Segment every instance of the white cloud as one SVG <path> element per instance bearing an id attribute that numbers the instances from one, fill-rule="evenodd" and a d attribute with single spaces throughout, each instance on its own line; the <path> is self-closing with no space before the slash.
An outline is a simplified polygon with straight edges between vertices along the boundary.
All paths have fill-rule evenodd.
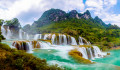
<path id="1" fill-rule="evenodd" d="M 120 20 L 119 22 L 120 18 L 120 14 L 115 14 L 113 13 L 114 11 L 111 12 L 110 9 L 114 7 L 117 3 L 117 0 L 86 0 L 85 6 L 86 4 L 87 8 L 86 9 L 93 11 L 94 11 L 94 15 L 97 16 L 99 16 L 101 18 L 103 18 L 101 19 L 105 22 L 108 22 L 112 24 L 116 24 L 116 25 L 120 26 Z"/>
<path id="2" fill-rule="evenodd" d="M 15 17 L 19 17 L 17 16 L 21 15 L 25 13 L 29 13 L 29 11 L 31 11 L 35 10 L 37 12 L 41 12 L 38 14 L 41 14 L 45 11 L 51 8 L 56 8 L 61 9 L 65 11 L 76 9 L 78 9 L 82 11 L 84 11 L 85 5 L 84 7 L 83 0 L 0 0 L 0 19 L 2 19 L 6 20 L 11 19 Z M 31 22 L 29 21 L 25 23 L 29 23 L 28 22 L 30 23 Z M 30 16 L 28 19 L 31 18 Z M 35 16 L 34 18 L 36 18 Z M 25 20 L 24 18 L 23 20 Z"/>
<path id="3" fill-rule="evenodd" d="M 56 8 L 66 11 L 66 12 L 74 9 L 80 10 L 80 12 L 84 12 L 85 10 L 89 10 L 94 12 L 94 15 L 98 16 L 104 20 L 102 21 L 108 22 L 112 22 L 112 24 L 117 23 L 118 25 L 120 18 L 119 20 L 120 16 L 120 15 L 114 14 L 108 11 L 117 4 L 117 0 L 86 0 L 86 2 L 84 5 L 83 0 L 0 0 L 0 19 L 2 19 L 6 20 L 11 19 L 15 17 L 19 18 L 20 21 L 22 25 L 28 24 L 32 24 L 34 20 L 36 20 L 41 16 L 43 12 L 51 8 Z M 114 17 L 115 19 L 112 18 Z"/>

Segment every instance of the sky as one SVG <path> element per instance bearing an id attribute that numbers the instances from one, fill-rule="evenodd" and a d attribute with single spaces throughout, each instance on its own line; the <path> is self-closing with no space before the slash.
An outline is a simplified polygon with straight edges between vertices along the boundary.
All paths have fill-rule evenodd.
<path id="1" fill-rule="evenodd" d="M 107 24 L 109 23 L 118 25 L 119 27 L 120 25 L 120 0 L 0 0 L 0 19 L 9 20 L 13 19 L 14 18 L 18 18 L 22 26 L 26 25 L 27 24 L 31 24 L 39 18 L 40 18 L 44 11 L 51 9 L 51 8 L 60 9 L 66 12 L 68 12 L 72 10 L 76 10 L 80 13 L 82 13 L 86 11 L 87 10 L 89 10 L 90 11 L 93 18 L 96 16 L 98 16 L 100 18 Z"/>

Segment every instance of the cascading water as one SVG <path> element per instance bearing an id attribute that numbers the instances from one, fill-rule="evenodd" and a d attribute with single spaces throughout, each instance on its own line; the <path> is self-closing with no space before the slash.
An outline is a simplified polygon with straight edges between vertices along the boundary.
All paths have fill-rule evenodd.
<path id="1" fill-rule="evenodd" d="M 6 30 L 4 27 L 4 23 L 1 27 L 1 31 L 3 36 L 7 39 L 11 39 L 12 34 L 8 25 Z"/>
<path id="2" fill-rule="evenodd" d="M 26 34 L 26 35 L 27 40 L 31 39 L 30 38 L 28 34 Z"/>
<path id="3" fill-rule="evenodd" d="M 10 30 L 8 25 L 7 31 L 7 35 L 6 39 L 10 39 L 12 35 L 11 31 Z"/>
<path id="4" fill-rule="evenodd" d="M 60 38 L 62 38 L 60 33 L 59 35 L 59 44 L 62 44 L 62 39 Z"/>
<path id="5" fill-rule="evenodd" d="M 107 54 L 101 51 L 100 50 L 97 46 L 93 46 L 93 51 L 91 47 L 88 48 L 87 46 L 87 48 L 83 47 L 78 48 L 78 51 L 82 53 L 83 56 L 82 57 L 86 59 L 90 59 L 93 60 L 95 58 L 99 58 L 107 55 Z M 88 51 L 89 54 L 87 54 Z M 93 56 L 94 55 L 96 56 Z M 88 57 L 89 56 L 91 57 Z"/>
<path id="6" fill-rule="evenodd" d="M 84 45 L 83 40 L 83 38 L 81 37 L 79 37 L 79 43 L 80 45 Z"/>
<path id="7" fill-rule="evenodd" d="M 6 34 L 7 36 L 6 31 L 4 27 L 4 23 L 1 27 L 1 31 L 3 36 L 6 38 L 7 37 Z"/>
<path id="8" fill-rule="evenodd" d="M 68 35 L 64 35 L 64 34 L 36 34 L 36 35 L 34 35 L 34 40 L 37 40 L 37 39 L 43 39 L 43 40 L 51 40 L 52 44 L 54 44 L 54 45 L 90 45 L 90 43 L 89 42 L 87 42 L 87 40 L 79 36 L 78 40 L 79 40 L 77 44 L 77 40 L 73 37 Z M 83 41 L 85 41 L 83 42 Z M 84 42 L 85 42 L 85 43 Z"/>
<path id="9" fill-rule="evenodd" d="M 46 49 L 50 48 L 50 45 L 48 43 L 44 42 L 39 42 L 39 43 L 41 47 L 41 48 L 45 48 Z"/>
<path id="10" fill-rule="evenodd" d="M 63 45 L 67 45 L 67 40 L 66 35 L 63 35 L 63 42 L 64 40 Z"/>
<path id="11" fill-rule="evenodd" d="M 32 42 L 27 42 L 27 44 L 29 48 L 28 52 L 31 53 L 33 53 L 32 49 L 33 50 Z"/>
<path id="12" fill-rule="evenodd" d="M 85 47 L 80 47 L 82 48 L 78 48 L 78 51 L 82 53 L 83 56 L 82 57 L 86 59 L 88 59 L 88 57 L 87 52 Z"/>
<path id="13" fill-rule="evenodd" d="M 23 39 L 23 33 L 22 35 L 23 32 L 21 28 L 19 31 L 19 39 Z"/>
<path id="14" fill-rule="evenodd" d="M 35 40 L 39 39 L 40 34 L 36 34 L 34 37 Z"/>
<path id="15" fill-rule="evenodd" d="M 55 41 L 55 36 L 57 35 L 53 34 L 51 39 L 52 43 L 52 44 L 56 44 L 54 43 Z"/>
<path id="16" fill-rule="evenodd" d="M 91 58 L 89 58 L 93 60 L 94 59 L 91 47 L 89 48 L 88 49 L 89 53 Z"/>
<path id="17" fill-rule="evenodd" d="M 71 45 L 77 45 L 77 43 L 74 37 L 71 37 L 71 42 L 72 40 Z"/>
<path id="18" fill-rule="evenodd" d="M 106 53 L 100 51 L 100 50 L 97 46 L 93 46 L 94 50 L 94 54 L 96 58 L 102 57 L 106 55 Z"/>
<path id="19" fill-rule="evenodd" d="M 77 43 L 74 37 L 65 35 L 63 34 L 59 34 L 58 36 L 55 34 L 44 34 L 44 36 L 41 35 L 43 34 L 36 34 L 34 37 L 35 40 L 39 39 L 50 40 L 51 40 L 53 46 L 54 45 L 64 45 L 64 46 L 69 44 L 70 45 L 77 45 Z M 100 50 L 97 46 L 93 46 L 93 50 L 91 47 L 86 47 L 85 49 L 84 44 L 85 41 L 85 45 L 88 45 L 89 44 L 84 38 L 80 37 L 79 38 L 79 44 L 82 45 L 83 45 L 83 47 L 79 47 L 78 50 L 78 51 L 82 53 L 82 57 L 86 59 L 91 59 L 91 60 L 95 58 L 103 57 L 105 55 L 107 55 L 101 51 Z M 37 46 L 39 46 L 39 48 L 45 48 L 43 49 L 47 48 L 47 49 L 51 47 L 51 44 L 46 43 L 48 42 L 38 41 L 36 45 Z M 32 46 L 31 42 L 27 42 L 27 44 L 29 48 L 29 52 L 31 52 L 32 48 Z M 21 37 L 19 38 L 22 38 L 22 30 L 20 30 L 20 33 Z M 23 45 L 19 48 L 23 48 L 24 45 Z M 26 38 L 29 39 L 29 37 Z M 84 40 L 84 42 L 82 41 Z"/>

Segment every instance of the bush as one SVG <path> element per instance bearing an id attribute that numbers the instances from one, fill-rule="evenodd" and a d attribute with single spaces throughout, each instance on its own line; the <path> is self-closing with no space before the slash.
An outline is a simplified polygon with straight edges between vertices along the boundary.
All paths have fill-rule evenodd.
<path id="1" fill-rule="evenodd" d="M 26 53 L 25 51 L 19 50 L 11 49 L 8 45 L 0 43 L 0 51 L 2 51 L 2 56 L 4 53 L 4 57 L 6 58 L 0 58 L 0 69 L 3 70 L 17 70 L 15 69 L 20 70 L 63 70 L 61 68 L 56 65 L 48 65 L 45 59 L 43 59 L 37 58 L 31 54 Z"/>

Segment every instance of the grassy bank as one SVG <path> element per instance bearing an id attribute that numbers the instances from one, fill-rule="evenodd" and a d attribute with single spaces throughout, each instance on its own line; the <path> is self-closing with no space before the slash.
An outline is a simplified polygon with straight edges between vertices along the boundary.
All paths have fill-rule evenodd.
<path id="1" fill-rule="evenodd" d="M 11 49 L 8 45 L 0 43 L 0 70 L 62 70 L 62 68 L 61 68 L 56 65 L 48 65 L 46 62 L 46 60 L 37 58 L 35 57 L 31 54 L 26 53 L 26 52 L 14 49 Z"/>

